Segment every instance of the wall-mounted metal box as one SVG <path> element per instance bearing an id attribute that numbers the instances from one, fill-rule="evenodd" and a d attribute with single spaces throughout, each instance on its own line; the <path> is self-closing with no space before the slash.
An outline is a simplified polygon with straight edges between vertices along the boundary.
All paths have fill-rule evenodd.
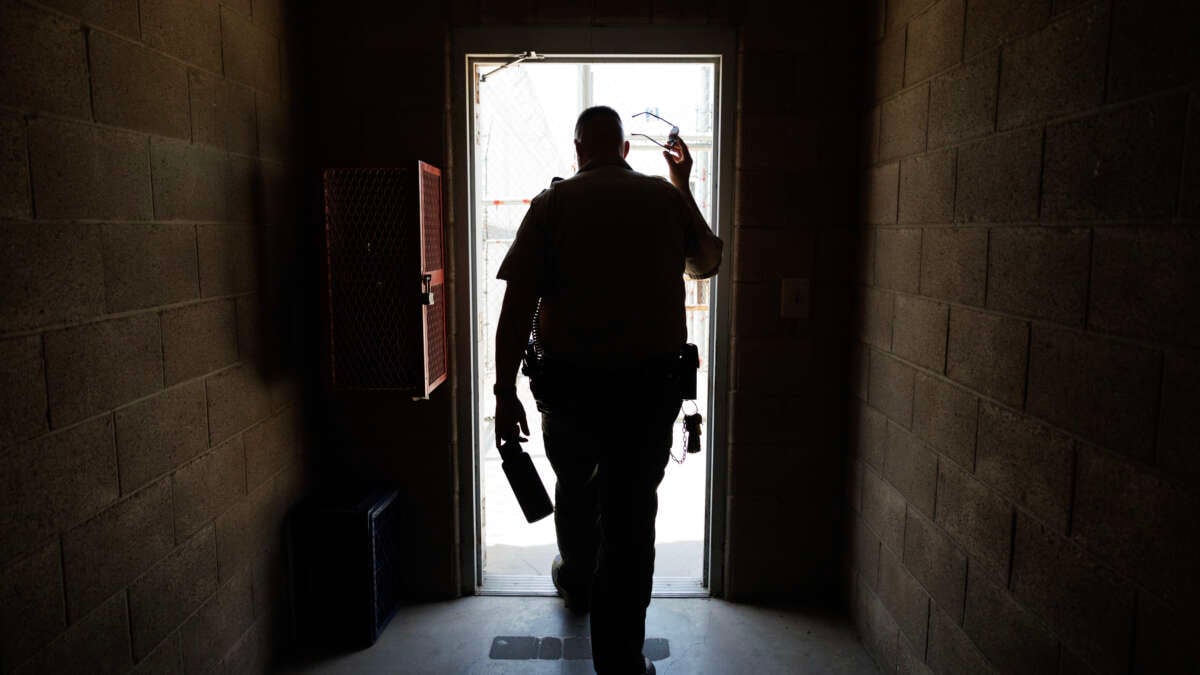
<path id="1" fill-rule="evenodd" d="M 444 266 L 441 170 L 421 161 L 409 166 L 394 168 L 350 168 L 328 169 L 323 174 L 328 282 L 329 348 L 332 383 L 340 389 L 402 390 L 426 397 L 447 377 L 446 302 Z"/>

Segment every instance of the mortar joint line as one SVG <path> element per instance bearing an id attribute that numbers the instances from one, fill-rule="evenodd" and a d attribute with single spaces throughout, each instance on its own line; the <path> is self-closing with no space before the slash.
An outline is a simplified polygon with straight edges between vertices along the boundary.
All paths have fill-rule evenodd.
<path id="1" fill-rule="evenodd" d="M 1068 490 L 1066 528 L 1066 537 L 1070 537 L 1074 534 L 1075 526 L 1074 520 L 1077 506 L 1077 493 L 1079 482 L 1081 443 L 1074 439 L 1071 444 L 1072 448 L 1070 459 Z"/>
<path id="2" fill-rule="evenodd" d="M 1087 273 L 1085 281 L 1083 313 L 1083 324 L 1080 328 L 1080 330 L 1086 331 L 1090 318 L 1090 309 L 1092 293 L 1092 281 L 1094 276 L 1095 256 L 1095 239 L 1096 235 L 1094 227 L 1088 227 L 1088 258 Z"/>
<path id="3" fill-rule="evenodd" d="M 1013 591 L 1013 582 L 1015 563 L 1016 533 L 1018 521 L 1018 510 L 1013 504 L 1010 508 L 1010 523 L 1009 546 L 1005 585 L 1006 590 Z"/>
<path id="4" fill-rule="evenodd" d="M 81 28 L 84 44 L 84 54 L 85 66 L 87 70 L 89 101 L 89 107 L 90 121 L 95 122 L 97 117 L 95 107 L 95 96 L 94 92 L 95 86 L 90 52 L 91 38 L 91 27 L 84 23 Z"/>
<path id="5" fill-rule="evenodd" d="M 1166 377 L 1166 354 L 1165 350 L 1155 355 L 1158 360 L 1158 374 L 1159 384 L 1157 388 L 1154 409 L 1154 424 L 1151 436 L 1151 454 L 1154 466 L 1160 466 L 1159 447 L 1159 437 L 1162 431 L 1163 402 L 1165 397 Z"/>

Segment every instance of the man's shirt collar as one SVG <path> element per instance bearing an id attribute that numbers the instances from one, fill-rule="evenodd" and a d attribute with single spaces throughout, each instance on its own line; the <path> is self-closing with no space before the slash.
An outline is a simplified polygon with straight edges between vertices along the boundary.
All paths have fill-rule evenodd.
<path id="1" fill-rule="evenodd" d="M 595 159 L 590 161 L 578 170 L 577 175 L 597 168 L 607 166 L 618 166 L 628 170 L 632 170 L 629 164 L 622 158 L 615 158 Z"/>

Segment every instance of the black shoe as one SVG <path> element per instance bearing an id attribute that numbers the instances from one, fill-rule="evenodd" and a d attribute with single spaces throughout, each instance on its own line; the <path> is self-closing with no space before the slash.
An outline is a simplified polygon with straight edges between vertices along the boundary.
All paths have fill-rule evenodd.
<path id="1" fill-rule="evenodd" d="M 586 614 L 590 609 L 590 599 L 586 593 L 572 590 L 564 587 L 560 582 L 559 578 L 560 570 L 563 564 L 561 555 L 557 555 L 552 563 L 551 572 L 552 581 L 560 597 L 564 599 L 567 608 L 574 613 L 581 614 Z"/>

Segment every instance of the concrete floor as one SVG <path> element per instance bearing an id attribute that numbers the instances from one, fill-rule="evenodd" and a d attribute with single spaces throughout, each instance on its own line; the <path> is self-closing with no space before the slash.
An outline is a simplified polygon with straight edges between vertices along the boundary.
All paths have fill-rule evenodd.
<path id="1" fill-rule="evenodd" d="M 591 660 L 497 660 L 488 657 L 495 636 L 573 637 L 589 635 L 587 618 L 569 614 L 557 598 L 505 597 L 473 597 L 401 608 L 373 648 L 334 656 L 306 656 L 301 664 L 279 671 L 287 674 L 464 673 L 592 673 Z M 655 662 L 658 673 L 717 674 L 761 673 L 852 674 L 879 672 L 846 620 L 820 613 L 739 605 L 711 599 L 654 599 L 647 615 L 647 638 L 665 638 L 669 644 L 669 657 Z"/>

